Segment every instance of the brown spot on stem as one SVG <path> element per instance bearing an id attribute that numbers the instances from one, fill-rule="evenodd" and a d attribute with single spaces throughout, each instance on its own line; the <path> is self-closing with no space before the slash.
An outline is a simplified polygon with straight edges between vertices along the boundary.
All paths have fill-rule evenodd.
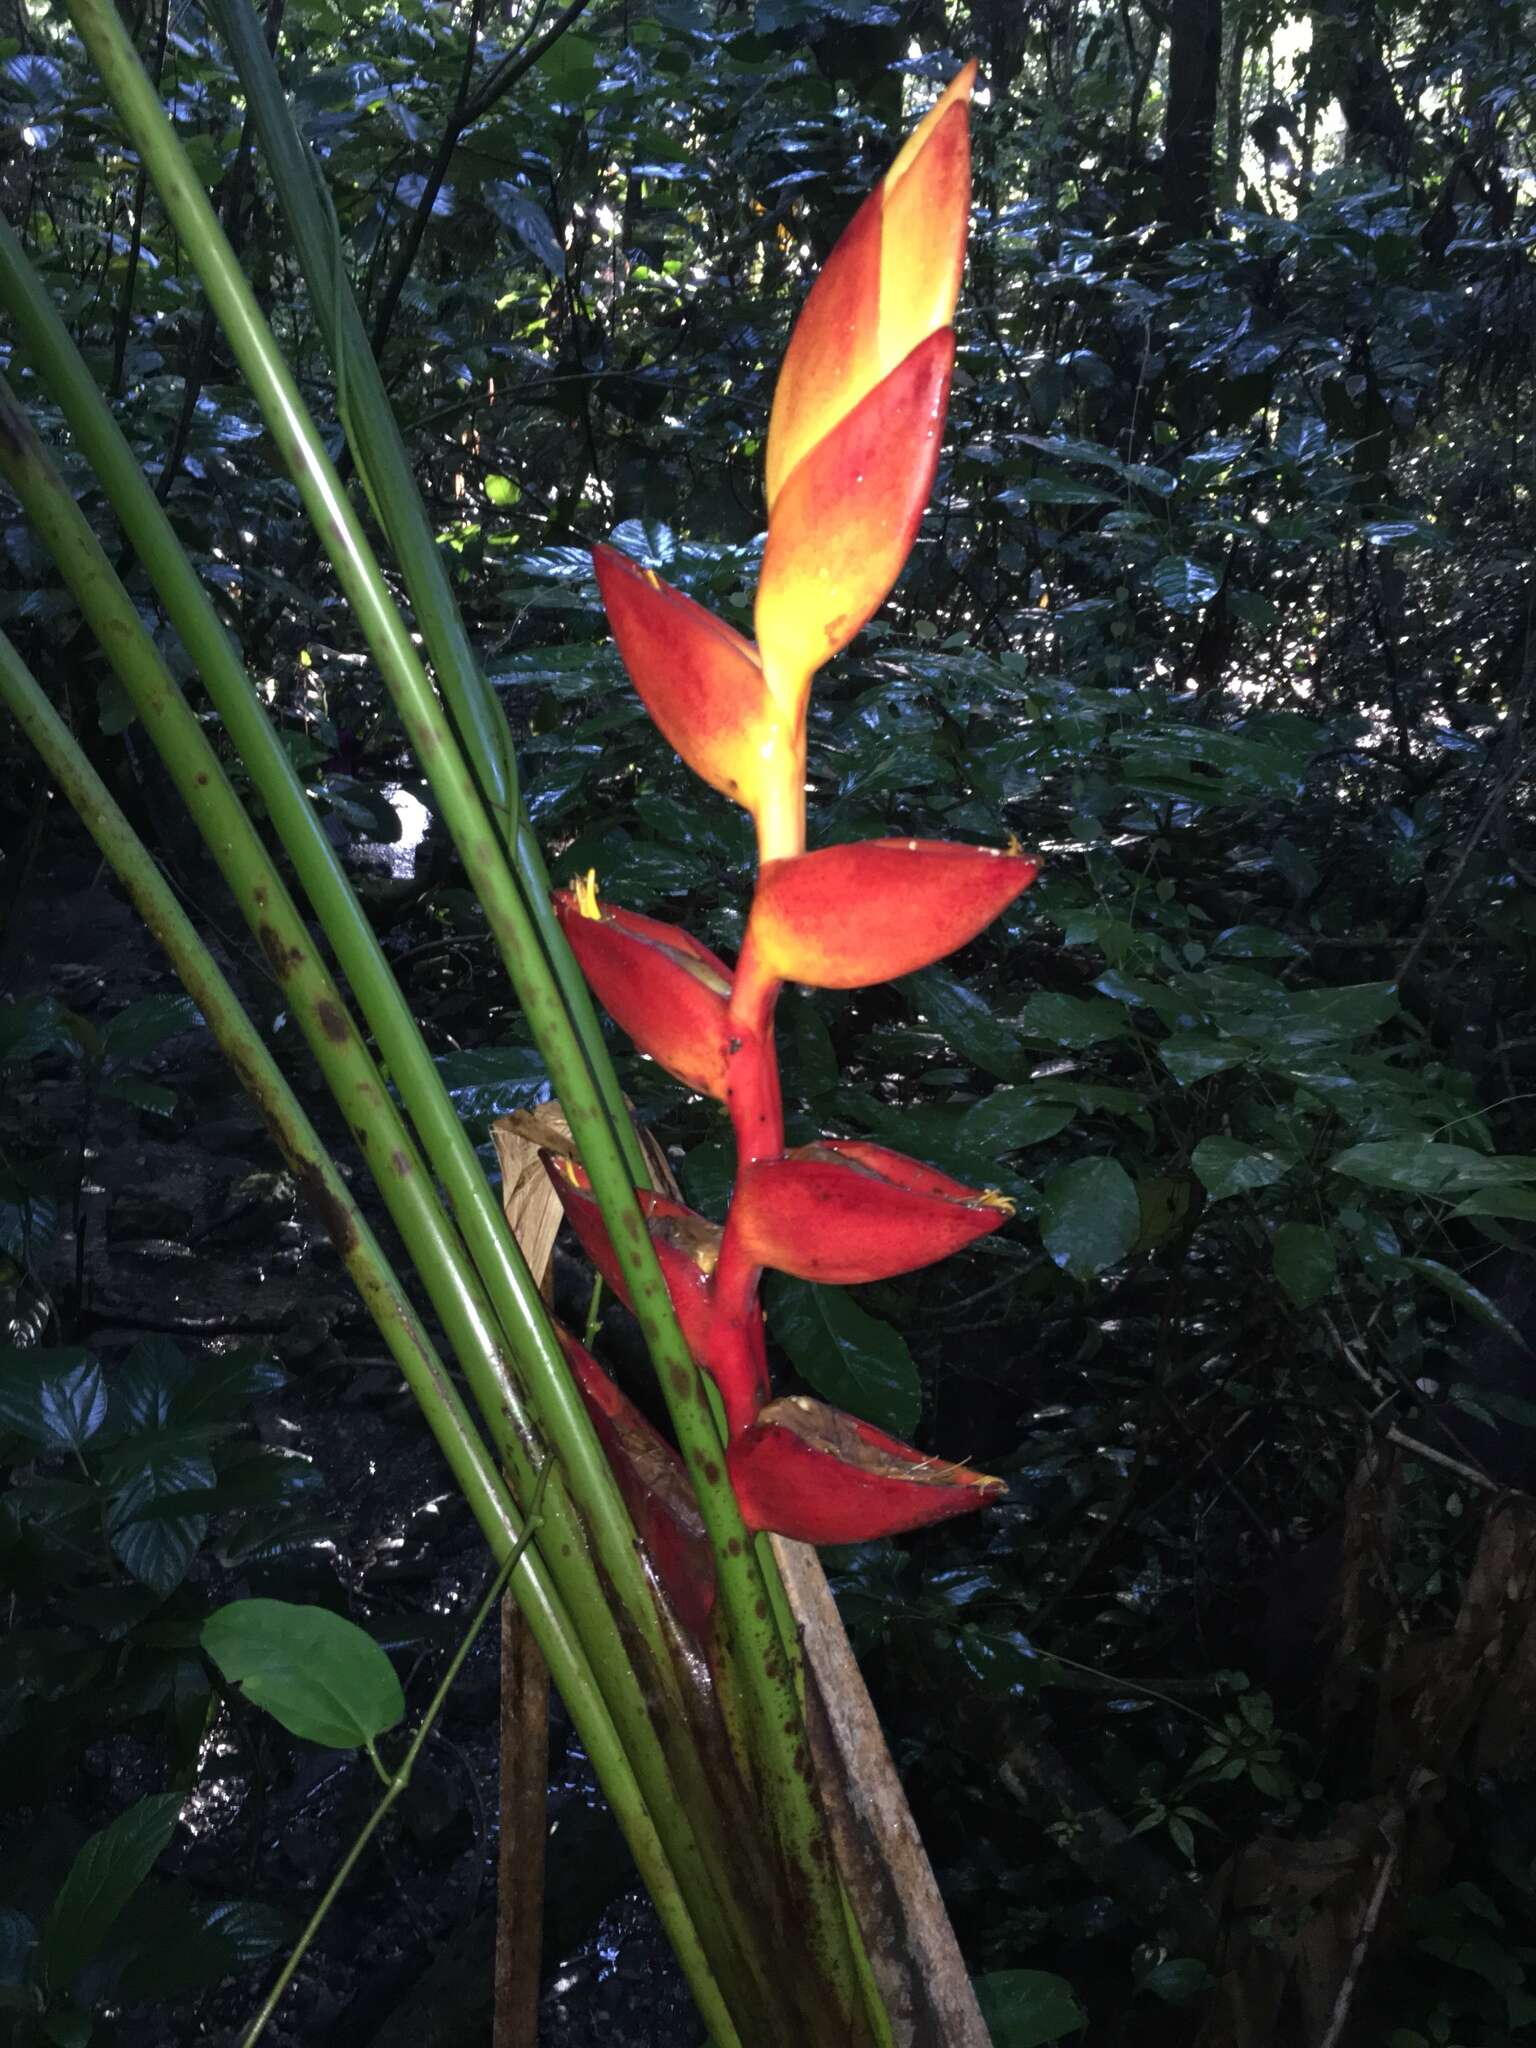
<path id="1" fill-rule="evenodd" d="M 264 922 L 258 927 L 258 938 L 270 967 L 279 980 L 284 980 L 304 961 L 303 949 L 296 945 L 286 946 L 272 925 Z"/>
<path id="2" fill-rule="evenodd" d="M 204 787 L 208 785 L 210 779 L 207 769 L 197 771 L 195 778 L 195 782 L 197 786 Z"/>
<path id="3" fill-rule="evenodd" d="M 671 1369 L 671 1378 L 674 1389 L 680 1396 L 685 1396 L 691 1391 L 691 1375 L 679 1365 Z"/>
<path id="4" fill-rule="evenodd" d="M 392 1150 L 390 1157 L 390 1165 L 393 1172 L 402 1179 L 408 1177 L 413 1171 L 412 1163 L 402 1148 L 398 1147 Z"/>
<path id="5" fill-rule="evenodd" d="M 713 1460 L 705 1460 L 703 1467 L 703 1475 L 708 1485 L 712 1487 L 718 1486 L 720 1479 L 720 1472 L 718 1464 Z"/>
<path id="6" fill-rule="evenodd" d="M 8 455 L 15 459 L 20 459 L 28 452 L 27 423 L 18 410 L 8 405 L 0 405 L 0 444 Z"/>
<path id="7" fill-rule="evenodd" d="M 358 1245 L 358 1234 L 351 1210 L 345 1201 L 330 1189 L 323 1171 L 315 1161 L 307 1160 L 295 1164 L 295 1176 L 303 1197 L 318 1217 L 339 1255 L 345 1259 Z"/>
<path id="8" fill-rule="evenodd" d="M 345 1042 L 349 1034 L 348 1020 L 339 1005 L 329 998 L 325 998 L 317 1005 L 317 1014 L 322 1029 L 328 1039 L 337 1044 Z"/>

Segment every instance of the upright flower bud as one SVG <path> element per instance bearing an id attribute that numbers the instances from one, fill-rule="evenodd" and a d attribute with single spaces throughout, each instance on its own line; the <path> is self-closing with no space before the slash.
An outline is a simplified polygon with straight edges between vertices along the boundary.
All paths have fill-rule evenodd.
<path id="1" fill-rule="evenodd" d="M 954 353 L 951 325 L 962 272 L 970 193 L 968 105 L 975 80 L 974 63 L 959 74 L 853 219 L 812 288 L 794 329 L 776 388 L 765 463 L 770 525 L 757 601 L 756 632 L 769 688 L 790 714 L 802 709 L 814 670 L 848 643 L 883 601 L 901 571 L 932 487 Z"/>

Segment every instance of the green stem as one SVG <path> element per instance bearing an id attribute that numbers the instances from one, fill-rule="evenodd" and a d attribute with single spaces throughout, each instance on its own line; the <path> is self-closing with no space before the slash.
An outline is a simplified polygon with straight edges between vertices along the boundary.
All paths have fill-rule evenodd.
<path id="1" fill-rule="evenodd" d="M 783 1651 L 758 1562 L 726 1475 L 715 1418 L 679 1329 L 634 1193 L 634 1184 L 587 1055 L 575 1038 L 522 888 L 504 858 L 504 844 L 392 599 L 366 537 L 240 268 L 134 50 L 112 0 L 69 0 L 71 15 L 179 233 L 330 558 L 448 826 L 543 1056 L 600 1202 L 663 1388 L 717 1562 L 720 1589 L 717 1685 L 744 1696 L 755 1753 L 751 1761 L 803 1919 L 803 1937 L 829 1997 L 828 2026 L 853 2025 L 862 2005 L 839 1889 L 806 1756 L 807 1745 L 790 1663 Z M 664 1685 L 673 1679 L 641 1561 L 633 1549 L 614 1545 L 615 1520 L 603 1513 L 592 1524 L 604 1566 Z M 576 1440 L 599 1456 L 584 1414 Z M 543 1387 L 552 1416 L 560 1410 L 561 1394 Z M 584 1474 L 571 1473 L 582 1499 L 587 1497 Z M 580 1407 L 564 1375 L 566 1402 Z"/>
<path id="2" fill-rule="evenodd" d="M 496 1558 L 506 1559 L 526 1537 L 510 1495 L 460 1396 L 339 1172 L 275 1062 L 154 861 L 9 641 L 0 633 L 0 696 L 40 755 L 56 786 L 78 813 L 192 996 L 243 1087 L 256 1103 L 296 1180 L 314 1200 L 344 1264 L 412 1391 Z M 542 1558 L 536 1550 L 527 1555 L 516 1594 L 687 1974 L 696 1998 L 722 2048 L 738 2039 L 685 1901 L 596 1679 Z"/>
<path id="3" fill-rule="evenodd" d="M 427 1707 L 417 1731 L 397 1769 L 391 1774 L 381 1761 L 371 1739 L 367 1750 L 386 1788 L 321 1897 L 293 1949 L 242 2040 L 241 2048 L 255 2048 L 353 1869 L 396 1801 L 409 1785 L 413 1768 L 484 1623 L 510 1582 L 539 1523 L 543 1487 L 552 1468 L 547 1462 L 541 1469 L 521 1536 L 497 1571 Z"/>
<path id="4" fill-rule="evenodd" d="M 168 214 L 190 251 L 216 313 L 327 549 L 352 610 L 395 701 L 491 926 L 568 1116 L 604 1122 L 610 1157 L 617 1154 L 586 1068 L 532 934 L 525 904 L 505 861 L 497 834 L 355 514 L 252 293 L 136 55 L 112 0 L 70 0 L 73 18 L 148 168 Z M 583 1503 L 603 1563 L 660 1673 L 669 1662 L 651 1588 L 635 1551 L 631 1524 L 521 1260 L 519 1335 L 529 1339 L 524 1361 L 570 1486 Z M 638 1227 L 632 1182 L 623 1179 L 623 1196 Z"/>
<path id="5" fill-rule="evenodd" d="M 519 791 L 516 762 L 502 710 L 470 647 L 439 547 L 432 533 L 402 437 L 344 267 L 339 228 L 321 167 L 298 135 L 265 37 L 246 0 L 214 0 L 213 13 L 234 58 L 338 380 L 339 408 L 349 447 L 401 570 L 445 706 L 504 843 L 513 849 L 532 917 L 636 1187 L 649 1186 L 648 1170 L 603 1043 L 592 998 L 549 907 L 549 882 Z"/>

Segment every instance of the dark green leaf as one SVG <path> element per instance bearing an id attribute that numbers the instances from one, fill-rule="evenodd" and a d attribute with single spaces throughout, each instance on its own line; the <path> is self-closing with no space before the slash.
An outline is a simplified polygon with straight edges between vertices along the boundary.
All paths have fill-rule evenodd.
<path id="1" fill-rule="evenodd" d="M 108 1399 L 99 1363 L 81 1348 L 31 1351 L 0 1345 L 0 1427 L 10 1428 L 50 1451 L 77 1451 L 102 1427 L 108 1413 Z"/>
<path id="2" fill-rule="evenodd" d="M 1149 572 L 1149 583 L 1158 600 L 1168 609 L 1178 612 L 1195 610 L 1208 603 L 1216 596 L 1221 584 L 1221 576 L 1203 564 L 1185 557 L 1167 556 L 1158 561 Z"/>
<path id="3" fill-rule="evenodd" d="M 1245 1056 L 1243 1048 L 1206 1033 L 1186 1031 L 1171 1033 L 1158 1048 L 1159 1057 L 1180 1086 L 1188 1086 L 1239 1064 Z"/>
<path id="4" fill-rule="evenodd" d="M 1028 998 L 1019 1019 L 1020 1028 L 1031 1038 L 1070 1048 L 1085 1048 L 1125 1034 L 1129 1028 L 1122 1004 L 1109 1000 L 1080 998 L 1065 994 L 1041 993 Z"/>
<path id="5" fill-rule="evenodd" d="M 1215 1981 L 1206 1965 L 1197 1958 L 1168 1957 L 1137 1978 L 1137 1990 L 1155 1995 L 1169 2005 L 1183 2005 L 1211 1989 Z"/>
<path id="6" fill-rule="evenodd" d="M 911 1434 L 921 1410 L 921 1389 L 915 1364 L 901 1333 L 863 1311 L 845 1290 L 774 1275 L 765 1289 L 770 1328 L 808 1384 L 827 1401 L 902 1437 Z"/>
<path id="7" fill-rule="evenodd" d="M 995 2048 L 1040 2048 L 1085 2028 L 1089 2022 L 1068 1981 L 1052 1973 L 1036 1970 L 1005 1970 L 989 1972 L 975 1980 L 974 1989 Z"/>
<path id="8" fill-rule="evenodd" d="M 172 1838 L 183 1801 L 180 1793 L 169 1793 L 144 1797 L 82 1846 L 56 1898 L 43 1934 L 41 1961 L 46 1982 L 61 1990 L 101 1947 L 121 1912 Z"/>
<path id="9" fill-rule="evenodd" d="M 1090 1158 L 1076 1161 L 1047 1178 L 1042 1191 L 1041 1237 L 1054 1262 L 1077 1278 L 1088 1278 L 1120 1262 L 1135 1243 L 1141 1227 L 1141 1211 L 1135 1185 L 1116 1160 L 1105 1158 Z"/>
<path id="10" fill-rule="evenodd" d="M 1201 1140 L 1193 1150 L 1190 1161 L 1212 1201 L 1272 1185 L 1290 1171 L 1294 1162 L 1228 1137 L 1212 1136 Z"/>
<path id="11" fill-rule="evenodd" d="M 1329 1231 L 1318 1225 L 1294 1221 L 1285 1223 L 1276 1233 L 1273 1246 L 1273 1265 L 1276 1278 L 1297 1309 L 1310 1308 L 1331 1291 L 1336 1278 L 1337 1254 L 1334 1239 Z"/>
<path id="12" fill-rule="evenodd" d="M 201 1015 L 191 997 L 175 994 L 159 994 L 145 997 L 127 1006 L 108 1023 L 102 1033 L 102 1054 L 108 1060 L 123 1061 L 140 1059 L 153 1052 L 167 1039 L 202 1024 Z"/>
<path id="13" fill-rule="evenodd" d="M 984 1690 L 995 1695 L 1019 1697 L 1033 1695 L 1045 1681 L 1051 1668 L 1049 1660 L 1041 1657 L 1022 1630 L 965 1624 L 958 1632 L 955 1639 L 960 1658 Z"/>
<path id="14" fill-rule="evenodd" d="M 1020 1080 L 1029 1067 L 1015 1029 L 998 1015 L 986 1000 L 943 970 L 935 968 L 907 977 L 901 985 L 910 1005 L 922 1023 L 936 1029 L 960 1056 L 1000 1080 Z"/>
<path id="15" fill-rule="evenodd" d="M 32 1921 L 23 1913 L 13 1907 L 0 1907 L 0 1986 L 20 1986 L 28 1981 L 32 1953 L 37 1944 L 38 1936 Z"/>
<path id="16" fill-rule="evenodd" d="M 215 1486 L 216 1470 L 208 1457 L 155 1443 L 150 1439 L 132 1471 L 113 1495 L 109 1510 L 112 1549 L 136 1579 L 162 1593 L 171 1593 L 182 1581 L 208 1529 L 205 1515 L 178 1505 L 178 1496 L 195 1495 Z"/>
<path id="17" fill-rule="evenodd" d="M 1523 1350 L 1528 1351 L 1532 1348 L 1525 1334 L 1485 1293 L 1453 1269 L 1436 1260 L 1425 1257 L 1408 1257 L 1401 1262 L 1405 1268 L 1428 1280 L 1459 1305 L 1499 1331 Z"/>
<path id="18" fill-rule="evenodd" d="M 1504 1186 L 1536 1180 L 1536 1158 L 1523 1156 L 1493 1156 L 1459 1145 L 1422 1137 L 1365 1142 L 1337 1154 L 1330 1163 L 1333 1170 L 1368 1185 L 1413 1193 L 1448 1197 L 1481 1187 Z"/>

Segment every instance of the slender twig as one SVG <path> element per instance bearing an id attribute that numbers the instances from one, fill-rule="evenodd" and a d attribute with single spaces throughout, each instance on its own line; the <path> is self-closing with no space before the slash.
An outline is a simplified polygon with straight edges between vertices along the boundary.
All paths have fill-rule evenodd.
<path id="1" fill-rule="evenodd" d="M 368 1747 L 370 1758 L 383 1777 L 385 1790 L 317 1904 L 298 1941 L 243 2038 L 241 2048 L 255 2048 L 347 1880 L 392 1807 L 408 1787 L 412 1771 L 483 1624 L 507 1587 L 541 1519 L 542 1496 L 553 1463 L 544 1461 L 522 1533 L 492 1581 L 428 1705 L 422 1721 L 399 1766 L 391 1773 L 383 1766 L 371 1741 Z"/>
<path id="2" fill-rule="evenodd" d="M 1532 656 L 1507 711 L 1504 729 L 1509 763 L 1496 782 L 1486 804 L 1464 840 L 1451 869 L 1429 909 L 1420 930 L 1399 963 L 1393 981 L 1400 987 L 1406 980 L 1436 928 L 1476 848 L 1497 817 L 1506 799 L 1524 771 L 1526 755 L 1521 739 L 1525 711 L 1536 683 L 1536 656 Z"/>
<path id="3" fill-rule="evenodd" d="M 1335 2000 L 1327 2031 L 1318 2048 L 1337 2048 L 1344 2035 L 1358 1984 L 1381 1914 L 1400 1850 L 1400 1839 L 1390 1839 L 1382 1856 L 1374 1888 L 1342 1982 Z"/>
<path id="4" fill-rule="evenodd" d="M 439 192 L 462 134 L 485 114 L 549 50 L 586 8 L 590 0 L 571 0 L 540 37 L 511 54 L 496 67 L 476 94 L 468 95 L 468 66 L 462 79 L 459 100 L 448 119 L 409 226 L 375 314 L 370 340 L 375 354 L 381 353 L 405 284 L 413 268 Z M 470 63 L 474 55 L 475 39 L 471 36 Z"/>
<path id="5" fill-rule="evenodd" d="M 1389 1426 L 1385 1433 L 1387 1440 L 1416 1458 L 1450 1472 L 1472 1485 L 1495 1494 L 1507 1493 L 1509 1489 L 1476 1464 L 1438 1450 L 1408 1435 L 1395 1426 Z M 1384 1405 L 1393 1398 L 1393 1391 L 1369 1369 L 1356 1348 L 1347 1341 L 1324 1311 L 1322 1320 L 1340 1354 L 1351 1369 Z M 1440 1416 L 1432 1418 L 1457 1450 L 1465 1450 L 1454 1433 Z"/>
<path id="6" fill-rule="evenodd" d="M 1413 1457 L 1445 1470 L 1472 1486 L 1499 1495 L 1509 1492 L 1509 1488 L 1485 1472 L 1409 1436 L 1393 1425 L 1386 1432 L 1387 1440 Z"/>

